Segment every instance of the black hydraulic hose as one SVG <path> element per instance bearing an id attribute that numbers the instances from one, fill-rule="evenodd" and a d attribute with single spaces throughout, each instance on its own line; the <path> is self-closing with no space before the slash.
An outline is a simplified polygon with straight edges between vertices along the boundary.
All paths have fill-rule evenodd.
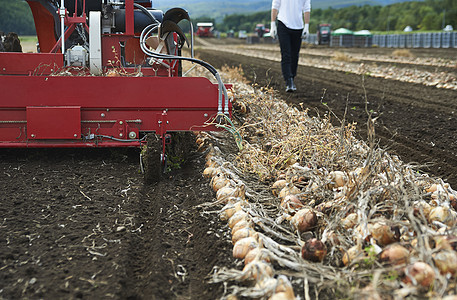
<path id="1" fill-rule="evenodd" d="M 157 19 L 144 7 L 143 6 L 136 3 L 133 3 L 134 7 L 138 8 L 139 9 L 151 19 L 152 23 L 158 23 Z"/>
<path id="2" fill-rule="evenodd" d="M 152 57 L 162 59 L 171 59 L 184 60 L 196 63 L 201 65 L 207 69 L 214 75 L 216 75 L 217 71 L 213 66 L 206 62 L 198 59 L 187 57 L 178 56 L 151 52 L 152 53 L 147 53 Z"/>
<path id="3" fill-rule="evenodd" d="M 188 57 L 178 56 L 160 53 L 155 53 L 157 52 L 150 51 L 144 46 L 145 42 L 145 38 L 144 37 L 148 35 L 152 30 L 154 30 L 153 26 L 158 26 L 155 24 L 150 24 L 144 29 L 140 36 L 140 46 L 143 51 L 144 52 L 150 56 L 155 58 L 162 59 L 171 59 L 184 60 L 196 63 L 201 65 L 210 71 L 215 77 L 217 73 L 218 73 L 216 69 L 210 64 L 206 62 L 192 57 Z M 148 30 L 149 30 L 147 34 L 144 33 Z"/>
<path id="4" fill-rule="evenodd" d="M 115 141 L 124 142 L 141 142 L 145 140 L 146 138 L 146 136 L 140 139 L 122 139 L 116 138 L 112 136 L 102 135 L 95 135 L 95 137 L 98 137 L 110 139 Z"/>

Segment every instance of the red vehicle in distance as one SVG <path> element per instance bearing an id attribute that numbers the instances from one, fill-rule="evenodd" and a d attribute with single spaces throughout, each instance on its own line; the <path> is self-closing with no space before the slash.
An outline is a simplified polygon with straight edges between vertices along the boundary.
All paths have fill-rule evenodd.
<path id="1" fill-rule="evenodd" d="M 200 22 L 198 23 L 197 24 L 197 30 L 196 32 L 197 36 L 202 37 L 212 37 L 213 35 L 213 33 L 214 27 L 212 22 Z"/>

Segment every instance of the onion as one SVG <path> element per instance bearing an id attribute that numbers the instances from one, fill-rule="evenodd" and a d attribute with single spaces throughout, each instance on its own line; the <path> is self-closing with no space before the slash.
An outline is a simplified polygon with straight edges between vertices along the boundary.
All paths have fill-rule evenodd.
<path id="1" fill-rule="evenodd" d="M 305 208 L 300 210 L 294 215 L 290 221 L 291 224 L 299 233 L 307 231 L 312 228 L 317 224 L 317 216 L 314 211 L 308 208 Z"/>
<path id="2" fill-rule="evenodd" d="M 418 217 L 422 213 L 424 217 L 430 216 L 429 215 L 432 208 L 431 205 L 424 201 L 419 201 L 421 202 L 414 203 L 414 215 Z"/>
<path id="3" fill-rule="evenodd" d="M 341 220 L 341 223 L 345 229 L 353 228 L 358 222 L 358 217 L 357 213 L 349 213 L 345 218 Z"/>
<path id="4" fill-rule="evenodd" d="M 238 211 L 233 214 L 233 216 L 229 219 L 229 223 L 228 224 L 231 229 L 235 226 L 235 224 L 242 220 L 246 221 L 248 215 L 246 212 L 242 211 Z"/>
<path id="5" fill-rule="evenodd" d="M 239 201 L 235 203 L 229 203 L 225 205 L 222 209 L 220 214 L 220 218 L 222 221 L 226 221 L 230 219 L 233 215 L 235 212 L 240 211 L 242 210 L 242 206 L 243 202 L 241 201 Z"/>
<path id="6" fill-rule="evenodd" d="M 442 250 L 438 252 L 433 254 L 433 258 L 435 265 L 440 271 L 440 273 L 444 275 L 449 274 L 451 274 L 453 277 L 457 271 L 457 254 L 455 251 L 449 250 Z"/>
<path id="7" fill-rule="evenodd" d="M 211 183 L 213 190 L 216 192 L 223 187 L 230 183 L 230 182 L 223 173 L 218 173 L 212 178 Z"/>
<path id="8" fill-rule="evenodd" d="M 258 261 L 254 260 L 243 268 L 243 273 L 242 279 L 247 280 L 263 281 L 264 280 L 272 277 L 274 273 L 273 269 L 270 264 L 262 261 Z"/>
<path id="9" fill-rule="evenodd" d="M 220 167 L 212 166 L 208 166 L 210 167 L 206 167 L 203 172 L 203 176 L 207 178 L 211 178 L 215 176 L 219 173 L 221 172 L 221 171 Z"/>
<path id="10" fill-rule="evenodd" d="M 371 235 L 376 241 L 378 245 L 383 246 L 393 243 L 399 240 L 399 233 L 397 236 L 397 233 L 392 230 L 390 226 L 378 222 L 373 224 L 372 225 L 369 230 L 370 230 Z"/>
<path id="11" fill-rule="evenodd" d="M 234 246 L 233 251 L 233 257 L 236 258 L 240 259 L 244 259 L 247 253 L 253 249 L 258 247 L 257 237 L 257 233 L 254 236 L 243 238 L 237 241 Z"/>
<path id="12" fill-rule="evenodd" d="M 243 238 L 249 237 L 254 235 L 256 232 L 255 230 L 249 227 L 245 227 L 235 231 L 236 232 L 232 234 L 232 244 L 234 244 L 239 240 Z"/>
<path id="13" fill-rule="evenodd" d="M 209 138 L 208 137 L 200 136 L 196 139 L 196 143 L 198 147 L 198 151 L 201 152 L 203 152 L 207 147 Z"/>
<path id="14" fill-rule="evenodd" d="M 207 138 L 202 136 L 200 136 L 196 138 L 196 141 L 197 145 L 200 145 L 204 143 Z"/>
<path id="15" fill-rule="evenodd" d="M 440 186 L 442 185 L 432 184 L 431 186 L 425 189 L 427 191 L 425 192 L 432 193 L 438 190 L 439 188 L 438 186 L 442 187 Z"/>
<path id="16" fill-rule="evenodd" d="M 275 291 L 277 293 L 282 292 L 286 292 L 293 295 L 293 288 L 290 282 L 287 278 L 287 277 L 283 275 L 279 275 L 277 279 L 277 285 Z"/>
<path id="17" fill-rule="evenodd" d="M 253 261 L 254 260 L 259 260 L 264 261 L 269 263 L 270 261 L 270 256 L 268 250 L 258 247 L 249 251 L 246 255 L 244 259 L 245 264 L 247 264 Z"/>
<path id="18" fill-rule="evenodd" d="M 203 176 L 207 178 L 211 178 L 213 175 L 214 170 L 215 168 L 211 166 L 206 168 L 205 168 L 203 172 Z"/>
<path id="19" fill-rule="evenodd" d="M 436 245 L 436 249 L 455 250 L 457 249 L 457 236 L 453 235 L 442 235 L 440 236 L 435 236 L 434 239 Z"/>
<path id="20" fill-rule="evenodd" d="M 294 295 L 286 292 L 280 292 L 272 295 L 269 299 L 270 300 L 294 300 L 296 299 Z"/>
<path id="21" fill-rule="evenodd" d="M 451 226 L 455 225 L 455 217 L 451 212 L 451 211 L 448 207 L 439 206 L 432 208 L 429 214 L 428 219 L 431 224 L 435 221 L 446 224 L 446 225 Z"/>
<path id="22" fill-rule="evenodd" d="M 233 187 L 227 184 L 227 185 L 217 190 L 216 195 L 216 199 L 220 202 L 225 203 L 228 201 L 229 197 L 237 197 L 244 198 L 245 194 L 244 193 L 245 189 L 244 186 L 239 186 Z"/>
<path id="23" fill-rule="evenodd" d="M 348 178 L 346 174 L 344 172 L 340 171 L 333 171 L 329 173 L 329 177 L 330 183 L 328 184 L 328 188 L 331 189 L 340 187 L 344 186 L 348 182 Z"/>
<path id="24" fill-rule="evenodd" d="M 294 300 L 296 299 L 294 293 L 293 288 L 291 284 L 288 279 L 284 275 L 280 275 L 277 279 L 277 282 L 275 290 L 275 294 L 273 294 L 271 298 L 268 299 L 273 300 Z"/>
<path id="25" fill-rule="evenodd" d="M 457 211 L 457 200 L 453 194 L 450 194 L 450 203 L 451 207 L 455 210 L 453 211 Z"/>
<path id="26" fill-rule="evenodd" d="M 388 246 L 380 253 L 380 260 L 387 263 L 395 265 L 403 264 L 407 263 L 410 254 L 409 250 L 399 244 L 392 244 Z"/>
<path id="27" fill-rule="evenodd" d="M 114 69 L 110 69 L 106 74 L 106 77 L 119 77 L 121 76 L 118 71 Z"/>
<path id="28" fill-rule="evenodd" d="M 252 222 L 245 219 L 238 222 L 233 226 L 232 231 L 232 236 L 239 230 L 245 228 L 253 228 L 253 226 Z"/>
<path id="29" fill-rule="evenodd" d="M 278 285 L 278 280 L 272 277 L 268 278 L 263 279 L 265 280 L 258 281 L 255 285 L 255 289 L 265 291 L 266 293 L 264 294 L 270 293 L 275 290 L 277 285 Z"/>
<path id="30" fill-rule="evenodd" d="M 405 272 L 405 278 L 402 280 L 406 283 L 415 285 L 419 285 L 423 287 L 427 288 L 431 286 L 435 279 L 435 272 L 431 266 L 423 262 L 418 261 L 406 267 Z"/>
<path id="31" fill-rule="evenodd" d="M 302 247 L 301 252 L 302 258 L 309 261 L 316 262 L 322 262 L 325 257 L 327 253 L 327 249 L 324 243 L 316 238 L 313 238 L 307 241 L 306 241 Z"/>
<path id="32" fill-rule="evenodd" d="M 275 197 L 277 197 L 278 196 L 280 191 L 286 186 L 287 182 L 286 180 L 282 179 L 280 179 L 275 182 L 272 187 L 272 192 Z"/>
<path id="33" fill-rule="evenodd" d="M 217 163 L 212 153 L 208 153 L 207 158 L 206 156 L 206 160 L 205 167 L 217 167 Z"/>
<path id="34" fill-rule="evenodd" d="M 330 215 L 333 210 L 338 209 L 334 203 L 330 201 L 326 201 L 328 202 L 323 202 L 319 204 L 316 208 L 316 210 L 324 214 L 329 215 Z"/>
<path id="35" fill-rule="evenodd" d="M 296 195 L 291 194 L 286 196 L 282 199 L 282 200 L 280 205 L 283 210 L 287 212 L 292 213 L 299 209 L 303 207 L 303 203 L 300 200 Z"/>
<path id="36" fill-rule="evenodd" d="M 265 296 L 260 299 L 268 299 L 265 297 L 267 297 L 273 294 L 278 284 L 278 280 L 272 277 L 267 277 L 262 280 L 257 281 L 254 287 L 255 291 L 263 294 Z M 256 298 L 259 299 L 261 298 Z"/>
<path id="37" fill-rule="evenodd" d="M 282 188 L 278 195 L 280 199 L 282 199 L 286 196 L 292 194 L 294 194 L 295 195 L 300 193 L 301 191 L 297 187 L 290 183 L 289 183 L 283 188 Z"/>
<path id="38" fill-rule="evenodd" d="M 342 261 L 345 266 L 347 266 L 357 259 L 358 260 L 366 256 L 365 255 L 365 254 L 361 248 L 361 246 L 359 245 L 355 245 L 347 250 L 343 255 Z"/>
<path id="39" fill-rule="evenodd" d="M 227 197 L 229 196 L 234 197 L 244 198 L 245 194 L 245 189 L 244 185 L 239 185 L 235 187 L 227 186 L 226 186 L 217 191 L 216 196 L 217 199 Z"/>

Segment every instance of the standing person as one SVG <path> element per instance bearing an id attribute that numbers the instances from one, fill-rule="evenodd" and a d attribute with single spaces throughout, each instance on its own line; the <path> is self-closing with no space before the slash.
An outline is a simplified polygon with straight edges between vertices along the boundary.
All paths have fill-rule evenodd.
<path id="1" fill-rule="evenodd" d="M 300 49 L 302 40 L 308 36 L 309 32 L 309 25 L 311 5 L 309 0 L 272 0 L 271 21 L 271 34 L 272 38 L 278 37 L 281 51 L 281 67 L 283 76 L 286 83 L 286 92 L 292 92 L 296 91 L 296 87 L 294 83 L 294 77 L 296 76 Z M 276 19 L 278 23 L 276 26 Z"/>

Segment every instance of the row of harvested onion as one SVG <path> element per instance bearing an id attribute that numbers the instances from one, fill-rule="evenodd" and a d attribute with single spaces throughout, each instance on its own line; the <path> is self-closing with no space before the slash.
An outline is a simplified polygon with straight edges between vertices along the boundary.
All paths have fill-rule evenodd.
<path id="1" fill-rule="evenodd" d="M 211 179 L 210 184 L 213 190 L 216 194 L 216 202 L 222 205 L 224 205 L 219 214 L 220 220 L 227 222 L 229 228 L 231 232 L 231 238 L 233 246 L 233 257 L 237 259 L 244 260 L 244 266 L 240 280 L 253 283 L 255 289 L 259 290 L 271 300 L 290 300 L 295 299 L 293 288 L 286 276 L 276 276 L 271 261 L 269 253 L 263 246 L 261 235 L 255 229 L 255 224 L 253 218 L 248 212 L 249 205 L 246 196 L 244 183 L 235 182 L 228 172 L 224 172 L 224 168 L 219 165 L 212 151 L 207 155 L 206 167 L 202 175 Z M 197 139 L 197 143 L 200 149 L 204 147 L 204 139 Z M 231 299 L 235 299 L 236 295 L 232 295 Z"/>
<path id="2" fill-rule="evenodd" d="M 272 194 L 279 198 L 284 217 L 298 234 L 311 230 L 314 236 L 319 238 L 309 238 L 302 245 L 302 257 L 308 261 L 323 262 L 327 253 L 327 246 L 342 250 L 342 265 L 352 267 L 369 262 L 393 267 L 403 282 L 416 286 L 431 287 L 439 274 L 447 278 L 454 278 L 457 271 L 457 238 L 452 232 L 457 222 L 457 209 L 456 192 L 449 185 L 428 177 L 419 175 L 396 158 L 378 151 L 376 159 L 371 162 L 373 166 L 356 166 L 353 171 L 334 170 L 329 172 L 317 170 L 318 175 L 310 180 L 309 176 L 312 170 L 299 165 L 293 170 L 293 165 L 287 167 L 272 186 Z M 410 195 L 420 200 L 408 200 L 401 204 L 403 211 L 395 207 L 400 195 L 405 194 L 403 187 L 406 180 L 410 186 L 416 186 L 419 190 L 417 194 Z M 371 203 L 372 207 L 365 204 L 372 217 L 367 216 L 366 211 L 361 213 L 357 203 L 364 193 L 379 194 L 378 203 Z M 370 150 L 366 146 L 358 144 L 357 149 L 362 156 L 361 163 Z M 333 199 L 319 196 L 323 188 L 333 192 Z M 328 226 L 328 219 L 333 219 L 341 217 L 337 225 Z M 414 216 L 404 218 L 398 217 L 402 214 L 407 216 L 409 209 Z M 343 235 L 334 233 L 336 229 L 350 233 Z M 351 242 L 340 240 L 348 236 L 353 237 Z M 266 125 L 255 118 L 251 123 Z M 265 141 L 255 141 L 260 144 L 270 142 L 266 136 Z M 316 200 L 320 197 L 323 201 L 316 206 Z M 254 111 L 252 115 L 257 116 L 262 114 Z M 349 145 L 354 140 L 346 140 Z"/>
<path id="3" fill-rule="evenodd" d="M 456 257 L 457 239 L 455 235 L 456 213 L 456 193 L 448 185 L 423 175 L 384 151 L 355 140 L 347 127 L 334 129 L 328 120 L 321 121 L 287 105 L 269 94 L 258 91 L 245 97 L 242 122 L 239 131 L 246 140 L 243 151 L 236 157 L 236 168 L 246 173 L 257 174 L 261 183 L 278 177 L 272 188 L 272 193 L 281 200 L 282 217 L 273 219 L 280 223 L 286 220 L 292 229 L 297 233 L 292 243 L 301 245 L 302 258 L 323 264 L 310 264 L 300 261 L 308 277 L 316 283 L 315 292 L 319 289 L 339 293 L 350 298 L 368 294 L 369 298 L 376 299 L 379 293 L 388 299 L 410 296 L 427 296 L 437 298 L 447 294 L 455 294 L 457 261 Z M 219 183 L 218 167 L 222 170 L 221 163 L 213 164 L 217 159 L 210 158 L 205 174 Z M 247 220 L 254 223 L 248 212 L 250 203 L 244 201 L 226 202 L 227 207 L 247 213 Z M 247 229 L 260 247 L 262 234 Z M 218 188 L 225 187 L 228 181 L 221 181 Z M 341 282 L 341 278 L 347 278 L 347 284 Z M 230 187 L 234 188 L 241 185 L 233 183 Z M 223 217 L 229 222 L 234 213 L 229 217 Z M 271 249 L 264 238 L 265 247 Z M 297 277 L 292 275 L 295 284 Z"/>
<path id="4" fill-rule="evenodd" d="M 404 283 L 425 288 L 431 288 L 436 278 L 434 265 L 444 277 L 452 278 L 457 274 L 457 237 L 447 232 L 453 229 L 457 222 L 457 214 L 455 210 L 455 193 L 448 184 L 434 184 L 423 188 L 429 195 L 430 201 L 417 201 L 413 202 L 414 215 L 424 217 L 428 222 L 430 227 L 436 229 L 436 234 L 426 241 L 411 230 L 409 224 L 405 224 L 402 228 L 398 226 L 391 226 L 392 222 L 387 219 L 381 218 L 374 219 L 362 226 L 357 212 L 348 212 L 340 222 L 343 228 L 352 232 L 354 246 L 348 249 L 341 248 L 339 238 L 331 232 L 323 235 L 322 240 L 311 238 L 302 245 L 302 257 L 307 260 L 315 262 L 322 262 L 327 254 L 327 248 L 325 243 L 328 239 L 329 244 L 338 248 L 343 252 L 342 263 L 346 266 L 366 263 L 374 259 L 378 260 L 381 264 L 393 266 L 397 275 L 402 277 Z M 294 184 L 299 181 L 297 177 L 286 180 L 283 174 L 271 187 L 272 194 L 280 199 L 285 218 L 298 233 L 316 230 L 318 222 L 318 215 L 322 215 L 324 203 L 317 207 L 315 211 L 312 207 L 305 207 L 306 202 L 303 198 L 303 191 Z M 341 191 L 350 189 L 349 185 L 351 175 L 340 171 L 333 171 L 328 174 L 328 183 L 325 187 L 334 191 L 338 200 L 341 196 Z M 414 248 L 421 242 L 426 243 L 430 251 L 432 265 L 419 259 L 420 255 Z M 362 244 L 369 244 L 373 246 L 368 249 L 363 247 Z M 340 209 L 345 209 L 343 205 Z"/>

